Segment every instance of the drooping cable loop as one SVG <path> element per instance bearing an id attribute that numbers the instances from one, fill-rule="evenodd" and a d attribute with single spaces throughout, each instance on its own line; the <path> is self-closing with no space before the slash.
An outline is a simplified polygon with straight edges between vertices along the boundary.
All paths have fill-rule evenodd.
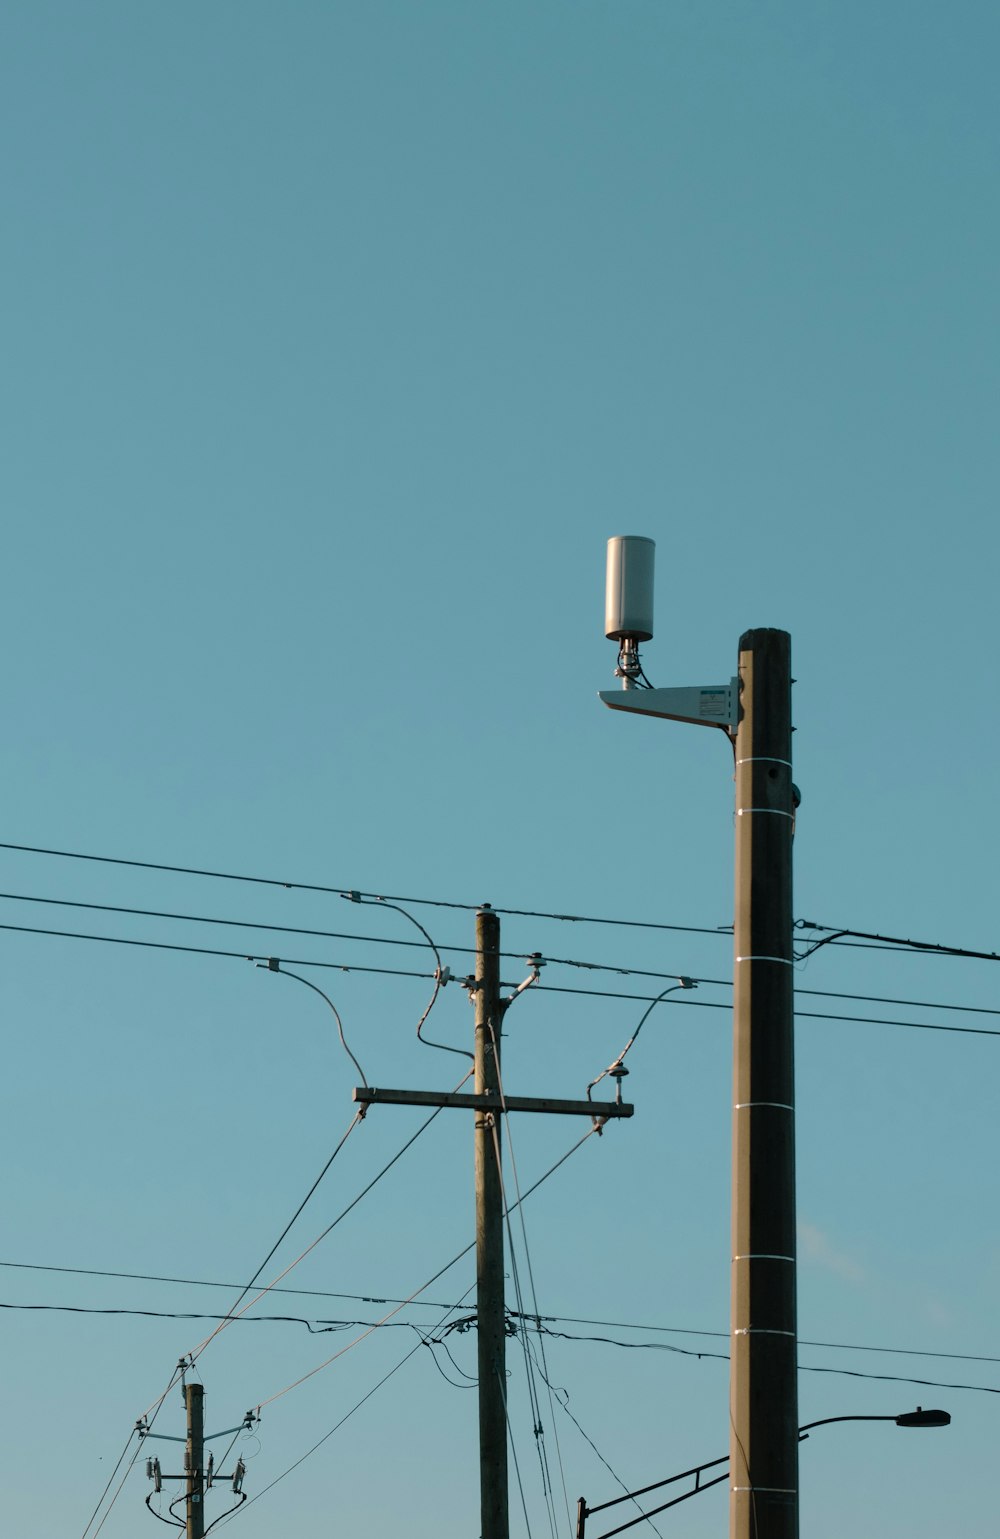
<path id="1" fill-rule="evenodd" d="M 422 1030 L 439 997 L 441 990 L 450 977 L 450 970 L 445 969 L 437 946 L 425 927 L 411 914 L 398 903 L 380 897 L 372 898 L 354 890 L 340 894 L 345 900 L 361 904 L 393 909 L 409 921 L 423 936 L 435 959 L 436 965 L 433 990 L 429 1001 L 416 1027 L 416 1037 L 422 1044 L 462 1056 L 474 1061 L 474 1054 L 466 1050 L 431 1040 L 423 1036 Z"/>
<path id="2" fill-rule="evenodd" d="M 365 1088 L 368 1088 L 368 1083 L 360 1064 L 348 1045 L 346 1039 L 341 1016 L 337 1008 L 325 992 L 309 980 L 296 973 L 290 972 L 281 963 L 279 958 L 273 957 L 268 959 L 266 968 L 269 972 L 298 981 L 318 995 L 327 1003 L 335 1018 L 341 1044 L 358 1073 Z M 257 962 L 257 967 L 264 967 L 265 964 Z"/>
<path id="3" fill-rule="evenodd" d="M 657 1004 L 674 992 L 690 990 L 697 987 L 696 981 L 686 976 L 680 976 L 677 982 L 664 990 L 650 1002 L 634 1031 L 620 1054 L 606 1069 L 587 1085 L 586 1094 L 588 1100 L 592 1099 L 591 1091 L 605 1077 L 610 1075 L 618 1081 L 619 1091 L 621 1077 L 628 1072 L 624 1067 L 624 1059 L 637 1039 L 645 1022 Z"/>

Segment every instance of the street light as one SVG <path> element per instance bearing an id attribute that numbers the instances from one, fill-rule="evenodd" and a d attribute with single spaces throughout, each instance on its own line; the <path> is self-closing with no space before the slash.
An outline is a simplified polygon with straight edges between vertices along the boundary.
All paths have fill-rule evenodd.
<path id="1" fill-rule="evenodd" d="M 679 1496 L 604 1533 L 598 1539 L 609 1539 L 685 1500 L 697 1495 L 728 1478 L 729 1468 L 705 1482 L 701 1477 L 704 1472 L 729 1463 L 729 1456 L 725 1455 L 594 1507 L 588 1507 L 585 1498 L 579 1498 L 576 1539 L 586 1539 L 585 1528 L 587 1518 L 597 1513 L 689 1477 L 694 1477 L 694 1486 Z M 803 1442 L 816 1427 L 838 1422 L 857 1421 L 890 1421 L 903 1428 L 930 1428 L 948 1426 L 951 1421 L 950 1413 L 940 1409 L 924 1409 L 918 1406 L 914 1411 L 892 1415 L 857 1414 L 828 1417 L 801 1426 L 798 1430 L 798 1440 Z"/>
<path id="2" fill-rule="evenodd" d="M 918 1406 L 915 1411 L 903 1413 L 896 1416 L 886 1415 L 850 1415 L 824 1418 L 802 1426 L 799 1430 L 799 1441 L 805 1440 L 810 1430 L 818 1426 L 847 1421 L 894 1421 L 897 1426 L 908 1428 L 930 1428 L 948 1426 L 952 1419 L 948 1412 L 938 1409 L 925 1410 Z"/>

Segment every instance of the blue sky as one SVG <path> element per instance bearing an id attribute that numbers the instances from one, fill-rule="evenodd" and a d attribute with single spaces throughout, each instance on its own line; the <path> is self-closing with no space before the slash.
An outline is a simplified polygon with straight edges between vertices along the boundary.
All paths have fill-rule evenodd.
<path id="1" fill-rule="evenodd" d="M 996 943 L 994 629 L 997 558 L 997 12 L 989 5 L 640 3 L 31 5 L 14 1 L 1 20 L 4 226 L 4 842 L 464 903 L 723 928 L 732 918 L 732 764 L 721 735 L 611 715 L 596 702 L 615 664 L 601 627 L 605 538 L 630 531 L 657 540 L 657 633 L 644 658 L 656 684 L 728 680 L 742 630 L 768 624 L 791 631 L 796 679 L 796 915 L 821 923 L 994 951 Z M 828 946 L 800 969 L 800 988 L 868 996 L 868 1003 L 801 995 L 797 1042 L 802 1337 L 800 1404 L 803 1419 L 944 1404 L 955 1425 L 936 1435 L 844 1426 L 819 1431 L 802 1448 L 803 1531 L 919 1536 L 988 1526 L 999 1365 L 917 1353 L 997 1358 L 996 1038 L 811 1018 L 806 1010 L 993 1028 L 998 1007 L 993 963 Z M 7 1262 L 243 1283 L 269 1249 L 349 1122 L 354 1075 L 322 1001 L 241 961 L 0 932 L 7 1005 L 2 1127 Z M 540 1312 L 623 1324 L 590 1334 L 724 1353 L 728 1318 L 730 942 L 722 936 L 504 918 L 511 983 L 526 952 L 722 981 L 653 1014 L 629 1060 L 636 1119 L 588 1142 L 525 1207 Z M 82 1531 L 132 1425 L 208 1327 L 178 1319 L 4 1311 L 6 1512 L 24 1539 Z M 447 1358 L 426 1348 L 240 1523 L 245 1536 L 363 1522 L 367 1532 L 467 1533 L 478 1515 L 474 1399 Z M 25 895 L 384 937 L 417 938 L 401 916 L 350 908 L 337 897 L 4 851 L 3 922 L 427 973 L 429 952 L 29 904 Z M 726 1451 L 727 1369 L 717 1358 L 549 1338 L 548 1373 L 610 1466 L 636 1486 Z M 445 1113 L 288 1284 L 367 1298 L 407 1297 L 471 1236 L 471 1127 Z M 624 1046 L 644 1005 L 551 992 L 527 994 L 509 1015 L 508 1090 L 574 1096 Z M 458 1062 L 415 1043 L 427 980 L 316 970 L 372 1083 L 450 1087 Z M 273 1405 L 247 1448 L 251 1496 L 300 1457 L 418 1341 L 406 1326 L 383 1330 Z M 230 1425 L 347 1341 L 263 1321 L 231 1326 L 200 1361 L 210 1427 Z M 0 1302 L 218 1314 L 234 1296 L 222 1289 L 2 1268 Z M 419 1126 L 419 1113 L 384 1108 L 354 1134 L 274 1262 L 291 1262 Z M 547 1445 L 559 1440 L 570 1503 L 615 1495 L 614 1480 L 558 1406 L 545 1403 Z M 529 1184 L 585 1130 L 544 1118 L 511 1126 L 521 1183 Z M 547 1530 L 519 1356 L 511 1352 L 511 1405 L 532 1534 Z M 259 1312 L 374 1320 L 365 1302 L 274 1295 Z M 141 1463 L 104 1523 L 105 1539 L 148 1525 Z M 643 995 L 642 980 L 551 964 L 546 984 Z M 661 1521 L 698 1539 L 726 1523 L 719 1490 Z M 442 947 L 472 944 L 472 911 L 415 908 Z M 430 1035 L 472 1040 L 467 998 L 447 988 Z M 466 1262 L 429 1292 L 453 1303 L 472 1280 Z M 958 1390 L 848 1376 L 847 1372 L 979 1386 Z M 450 1337 L 456 1364 L 471 1371 L 474 1341 Z M 162 1425 L 181 1432 L 176 1394 Z"/>

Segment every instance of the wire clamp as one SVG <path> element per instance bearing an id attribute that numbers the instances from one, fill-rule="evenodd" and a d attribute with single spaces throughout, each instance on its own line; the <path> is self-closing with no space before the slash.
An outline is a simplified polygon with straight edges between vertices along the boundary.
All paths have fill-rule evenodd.
<path id="1" fill-rule="evenodd" d="M 435 969 L 434 977 L 443 989 L 455 977 L 449 966 L 440 966 Z"/>

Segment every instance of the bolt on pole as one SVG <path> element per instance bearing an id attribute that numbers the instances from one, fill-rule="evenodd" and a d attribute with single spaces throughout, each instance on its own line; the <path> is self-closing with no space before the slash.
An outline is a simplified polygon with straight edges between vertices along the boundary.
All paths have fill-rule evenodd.
<path id="1" fill-rule="evenodd" d="M 739 644 L 740 716 L 736 734 L 733 1184 L 732 1196 L 730 1539 L 798 1539 L 798 1458 L 792 901 L 793 788 L 792 784 L 790 636 L 777 629 L 746 631 Z"/>
<path id="2" fill-rule="evenodd" d="M 479 1110 L 475 1117 L 475 1168 L 478 1355 L 481 1495 L 481 1539 L 509 1539 L 506 1389 L 503 1200 L 500 1166 L 501 1121 L 496 1111 Z M 498 915 L 486 906 L 476 914 L 475 1067 L 475 1093 L 494 1095 L 499 1106 L 501 1029 L 503 1010 L 500 997 L 500 924 Z"/>

